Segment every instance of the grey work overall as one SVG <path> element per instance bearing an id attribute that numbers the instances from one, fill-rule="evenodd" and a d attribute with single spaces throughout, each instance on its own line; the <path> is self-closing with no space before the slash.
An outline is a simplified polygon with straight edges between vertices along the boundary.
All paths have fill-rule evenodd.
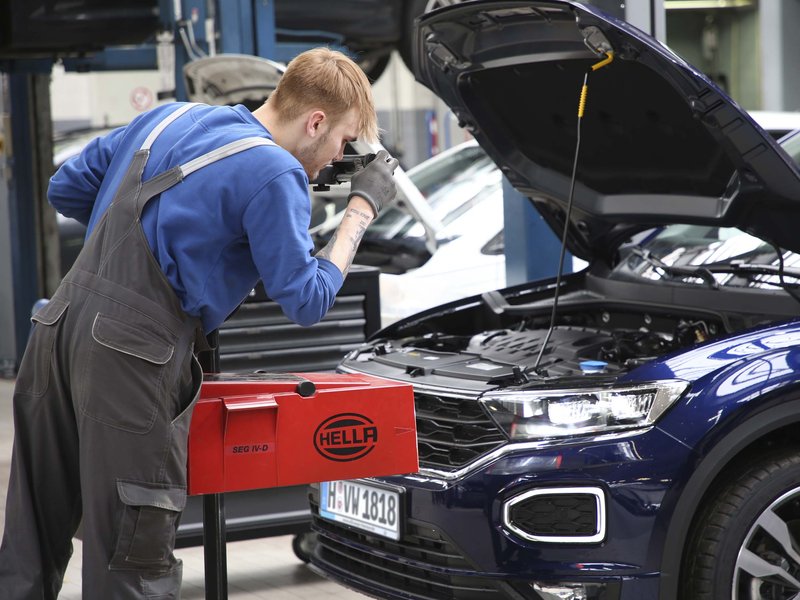
<path id="1" fill-rule="evenodd" d="M 72 538 L 82 522 L 84 599 L 174 599 L 180 597 L 181 563 L 173 554 L 178 519 L 186 503 L 187 438 L 192 409 L 202 382 L 202 372 L 192 353 L 196 339 L 202 339 L 199 319 L 187 316 L 150 250 L 139 219 L 147 202 L 197 169 L 239 151 L 273 142 L 265 138 L 249 138 L 232 143 L 141 183 L 142 174 L 153 143 L 162 130 L 193 105 L 182 106 L 156 127 L 135 155 L 111 205 L 93 231 L 77 261 L 52 298 L 33 318 L 35 325 L 19 371 L 14 396 L 15 435 L 3 541 L 0 550 L 0 598 L 11 600 L 56 599 L 72 550 Z"/>

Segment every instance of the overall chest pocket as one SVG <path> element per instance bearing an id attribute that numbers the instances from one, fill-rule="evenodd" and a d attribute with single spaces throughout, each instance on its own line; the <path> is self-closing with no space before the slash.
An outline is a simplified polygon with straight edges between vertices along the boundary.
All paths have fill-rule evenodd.
<path id="1" fill-rule="evenodd" d="M 165 395 L 170 392 L 170 383 L 174 368 L 175 339 L 167 330 L 159 331 L 155 323 L 131 310 L 129 314 L 111 316 L 98 312 L 92 324 L 90 345 L 82 379 L 81 410 L 85 416 L 110 426 L 134 433 L 146 433 L 151 429 L 156 418 L 159 408 L 165 404 Z"/>

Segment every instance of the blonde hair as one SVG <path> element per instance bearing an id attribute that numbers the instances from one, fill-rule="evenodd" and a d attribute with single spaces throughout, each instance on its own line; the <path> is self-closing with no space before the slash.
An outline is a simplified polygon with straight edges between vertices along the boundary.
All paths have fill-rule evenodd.
<path id="1" fill-rule="evenodd" d="M 364 72 L 352 60 L 342 53 L 322 46 L 303 52 L 290 61 L 276 88 L 271 94 L 268 101 L 280 117 L 289 120 L 296 118 L 309 108 L 319 108 L 324 111 L 335 121 L 346 113 L 351 107 L 355 107 L 359 115 L 359 136 L 369 142 L 377 142 L 378 134 L 377 118 L 374 106 L 371 86 Z"/>

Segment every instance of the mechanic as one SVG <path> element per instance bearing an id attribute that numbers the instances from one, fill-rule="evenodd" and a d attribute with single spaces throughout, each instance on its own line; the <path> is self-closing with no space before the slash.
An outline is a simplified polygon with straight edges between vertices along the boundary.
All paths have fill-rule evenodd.
<path id="1" fill-rule="evenodd" d="M 72 552 L 71 540 L 82 522 L 83 558 L 83 597 L 107 600 L 135 598 L 180 598 L 182 564 L 173 554 L 177 525 L 186 501 L 187 436 L 192 411 L 203 377 L 194 353 L 207 348 L 205 335 L 218 327 L 261 279 L 267 293 L 293 321 L 306 326 L 319 321 L 334 302 L 366 227 L 395 193 L 393 173 L 397 163 L 385 150 L 352 177 L 349 200 L 342 223 L 328 245 L 312 257 L 308 184 L 328 162 L 341 159 L 345 143 L 360 137 L 374 142 L 378 129 L 370 85 L 360 68 L 344 54 L 318 47 L 292 59 L 271 97 L 251 114 L 246 108 L 172 103 L 140 115 L 128 125 L 94 141 L 53 175 L 47 195 L 55 209 L 88 225 L 87 241 L 75 264 L 49 302 L 32 317 L 35 325 L 19 370 L 14 395 L 15 437 L 0 559 L 0 599 L 56 599 Z"/>

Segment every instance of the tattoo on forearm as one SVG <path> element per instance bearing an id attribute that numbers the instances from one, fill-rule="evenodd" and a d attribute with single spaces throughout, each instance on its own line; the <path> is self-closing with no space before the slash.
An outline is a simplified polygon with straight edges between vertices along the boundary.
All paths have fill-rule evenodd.
<path id="1" fill-rule="evenodd" d="M 371 220 L 371 216 L 363 212 L 353 208 L 348 208 L 343 219 L 355 221 L 355 230 L 349 238 L 350 246 L 348 254 L 346 258 L 346 265 L 342 275 L 346 276 L 348 274 L 359 245 L 365 231 Z"/>
<path id="2" fill-rule="evenodd" d="M 370 216 L 351 208 L 346 214 L 345 219 L 357 219 L 355 235 L 351 237 L 352 249 L 353 254 L 354 254 L 370 222 Z"/>
<path id="3" fill-rule="evenodd" d="M 347 211 L 348 214 L 351 213 L 355 215 L 358 215 L 362 220 L 366 220 L 367 224 L 372 219 L 372 215 L 370 215 L 366 213 L 355 208 L 349 208 Z"/>
<path id="4" fill-rule="evenodd" d="M 333 257 L 338 254 L 343 260 L 343 275 L 347 275 L 354 259 L 358 247 L 369 224 L 372 219 L 372 215 L 353 208 L 348 208 L 344 215 L 342 224 L 337 228 L 327 245 L 316 254 L 317 258 L 323 258 L 336 263 Z M 341 238 L 341 244 L 346 244 L 337 254 L 335 247 L 340 244 L 340 234 L 344 228 L 348 231 Z M 341 257 L 342 252 L 347 253 Z"/>
<path id="5" fill-rule="evenodd" d="M 317 258 L 325 259 L 330 261 L 332 249 L 335 244 L 338 237 L 338 230 L 336 230 L 329 241 L 316 255 Z"/>

